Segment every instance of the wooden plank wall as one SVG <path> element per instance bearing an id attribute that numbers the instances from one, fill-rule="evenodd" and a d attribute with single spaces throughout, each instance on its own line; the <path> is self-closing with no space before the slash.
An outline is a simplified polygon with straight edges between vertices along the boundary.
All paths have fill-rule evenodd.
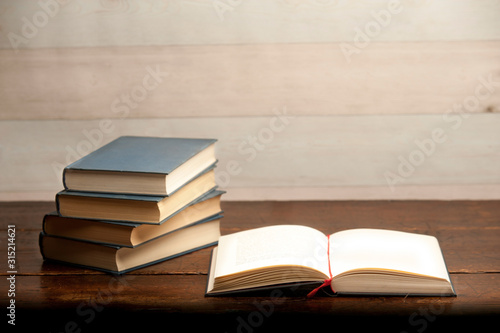
<path id="1" fill-rule="evenodd" d="M 66 164 L 121 135 L 142 135 L 219 138 L 217 182 L 228 191 L 225 200 L 402 199 L 500 199 L 500 0 L 413 0 L 387 1 L 307 0 L 166 0 L 162 1 L 80 0 L 3 0 L 0 6 L 0 200 L 52 200 L 61 186 L 61 169 Z"/>

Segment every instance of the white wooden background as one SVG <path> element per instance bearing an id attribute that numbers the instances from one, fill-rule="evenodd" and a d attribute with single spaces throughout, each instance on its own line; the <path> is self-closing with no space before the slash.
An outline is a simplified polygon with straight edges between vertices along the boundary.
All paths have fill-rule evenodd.
<path id="1" fill-rule="evenodd" d="M 121 135 L 141 135 L 218 138 L 217 152 L 219 160 L 217 175 L 219 184 L 228 191 L 225 200 L 358 199 L 500 199 L 500 0 L 444 0 L 358 1 L 334 0 L 174 0 L 154 1 L 96 0 L 1 0 L 0 11 L 0 200 L 52 200 L 61 187 L 61 167 Z"/>

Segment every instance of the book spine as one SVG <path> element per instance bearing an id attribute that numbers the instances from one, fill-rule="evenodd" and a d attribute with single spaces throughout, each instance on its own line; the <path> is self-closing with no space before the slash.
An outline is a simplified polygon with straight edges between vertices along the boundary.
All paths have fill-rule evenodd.
<path id="1" fill-rule="evenodd" d="M 67 167 L 63 169 L 62 177 L 62 181 L 64 188 L 65 189 L 66 189 L 67 191 L 68 187 L 66 183 L 66 173 Z"/>
<path id="2" fill-rule="evenodd" d="M 60 212 L 60 208 L 59 195 L 61 194 L 57 193 L 55 197 L 56 211 L 59 216 L 62 216 Z"/>
<path id="3" fill-rule="evenodd" d="M 48 215 L 45 215 L 42 221 L 42 232 L 45 233 L 46 233 L 45 227 L 46 225 L 46 220 Z"/>
<path id="4" fill-rule="evenodd" d="M 39 247 L 41 255 L 44 261 L 46 259 L 43 248 L 43 242 L 44 232 L 40 232 L 38 242 L 39 240 Z"/>
<path id="5" fill-rule="evenodd" d="M 46 258 L 43 254 L 42 245 L 40 247 L 44 260 L 48 260 L 52 262 L 61 263 L 71 266 L 76 267 L 95 270 L 115 275 L 121 275 L 129 272 L 135 270 L 142 268 L 172 259 L 195 251 L 210 247 L 218 244 L 218 240 L 207 244 L 178 253 L 173 255 L 156 260 L 149 262 L 144 263 L 121 271 L 116 270 L 112 270 L 100 267 L 86 265 L 49 258 Z M 40 244 L 44 235 L 40 234 Z"/>

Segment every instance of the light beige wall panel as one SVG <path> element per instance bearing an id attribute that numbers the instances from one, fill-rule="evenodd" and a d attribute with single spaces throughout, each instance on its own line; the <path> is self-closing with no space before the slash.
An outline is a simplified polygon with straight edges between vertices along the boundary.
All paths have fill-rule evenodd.
<path id="1" fill-rule="evenodd" d="M 453 115 L 401 116 L 364 116 L 292 117 L 279 105 L 279 114 L 266 117 L 141 119 L 74 121 L 5 121 L 0 123 L 0 187 L 1 199 L 35 197 L 49 199 L 62 187 L 60 177 L 63 166 L 120 135 L 141 135 L 219 138 L 217 155 L 220 161 L 217 169 L 218 183 L 230 192 L 235 189 L 227 198 L 252 200 L 265 199 L 310 199 L 327 198 L 344 199 L 389 198 L 393 199 L 410 198 L 425 199 L 438 197 L 442 199 L 459 198 L 499 198 L 500 172 L 500 116 L 494 114 L 472 115 Z"/>
<path id="2" fill-rule="evenodd" d="M 65 47 L 177 45 L 280 43 L 309 43 L 350 42 L 357 38 L 359 30 L 368 33 L 371 41 L 446 41 L 469 40 L 494 40 L 500 38 L 500 2 L 492 0 L 403 0 L 399 1 L 379 0 L 350 1 L 346 0 L 196 0 L 162 0 L 157 1 L 123 0 L 1 0 L 0 5 L 0 19 L 2 26 L 0 37 L 0 48 L 9 49 Z"/>
<path id="3" fill-rule="evenodd" d="M 232 201 L 276 200 L 280 201 L 303 200 L 498 200 L 500 197 L 500 184 L 460 185 L 445 185 L 405 185 L 399 186 L 392 191 L 386 186 L 346 186 L 324 187 L 263 187 L 241 188 L 232 188 L 223 196 L 223 200 Z"/>
<path id="4" fill-rule="evenodd" d="M 471 112 L 500 112 L 500 42 L 458 42 L 451 43 L 374 43 L 353 56 L 349 65 L 339 48 L 339 44 L 301 44 L 139 47 L 25 50 L 16 54 L 7 50 L 0 50 L 0 119 L 60 119 L 135 118 L 254 116 L 268 115 L 276 105 L 286 105 L 295 115 L 442 114 L 475 95 L 482 84 L 481 97 Z"/>

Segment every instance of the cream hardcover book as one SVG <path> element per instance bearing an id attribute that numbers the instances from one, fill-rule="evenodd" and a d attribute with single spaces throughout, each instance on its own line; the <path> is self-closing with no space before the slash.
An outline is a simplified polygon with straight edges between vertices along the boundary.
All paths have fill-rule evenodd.
<path id="1" fill-rule="evenodd" d="M 310 227 L 294 225 L 278 225 L 249 230 L 222 236 L 212 254 L 207 286 L 206 296 L 218 295 L 293 284 L 317 282 L 318 288 L 311 290 L 310 297 L 321 287 L 327 287 L 337 294 L 410 295 L 425 295 L 452 296 L 456 295 L 437 239 L 433 236 L 397 231 L 377 229 L 354 229 L 337 232 L 328 236 Z"/>

